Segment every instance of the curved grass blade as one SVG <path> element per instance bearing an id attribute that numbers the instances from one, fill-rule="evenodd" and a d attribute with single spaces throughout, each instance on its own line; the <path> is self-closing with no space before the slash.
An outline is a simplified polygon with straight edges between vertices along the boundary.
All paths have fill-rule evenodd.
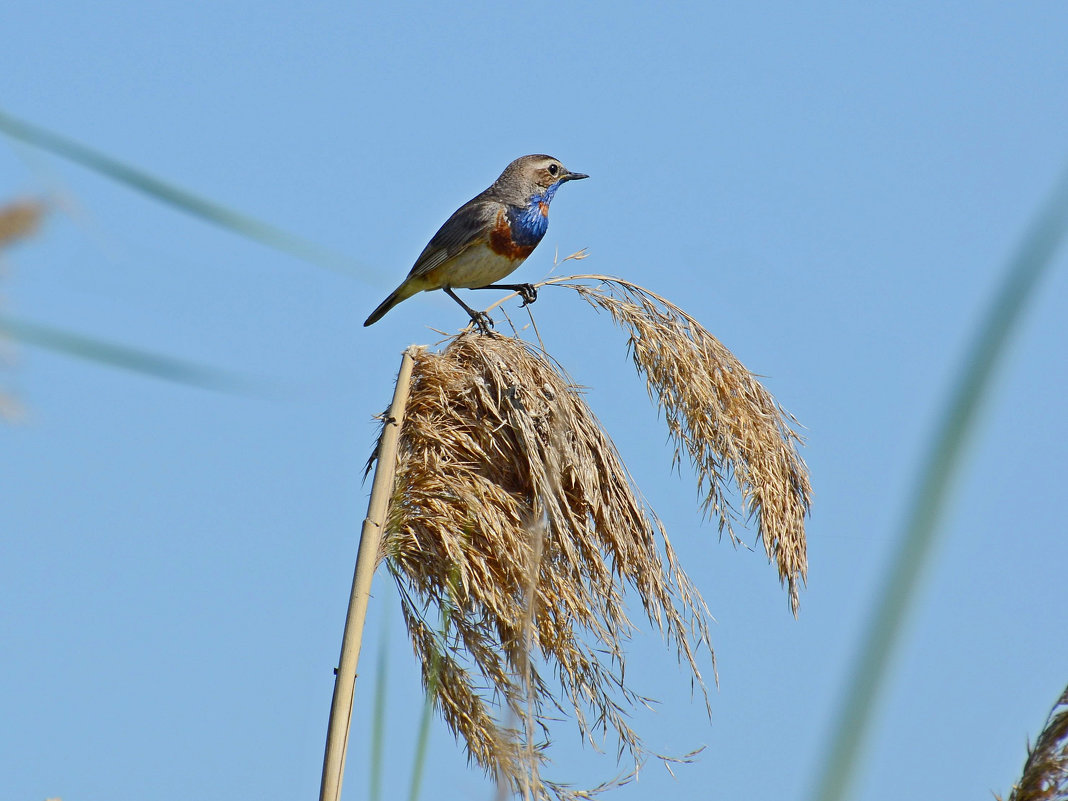
<path id="1" fill-rule="evenodd" d="M 364 280 L 374 285 L 383 283 L 375 272 L 351 259 L 277 227 L 197 195 L 68 138 L 19 119 L 0 110 L 0 131 L 14 138 L 72 161 L 194 216 L 272 248 L 325 268 Z"/>
<path id="2" fill-rule="evenodd" d="M 422 779 L 427 759 L 429 734 L 434 703 L 434 695 L 430 693 L 437 690 L 432 687 L 432 691 L 429 690 L 420 716 L 415 753 L 414 753 L 408 801 L 418 801 L 421 791 Z"/>
<path id="3" fill-rule="evenodd" d="M 29 344 L 81 359 L 181 384 L 217 391 L 240 394 L 267 394 L 267 387 L 256 387 L 254 381 L 223 371 L 170 357 L 87 337 L 48 326 L 0 315 L 0 333 Z"/>
<path id="4" fill-rule="evenodd" d="M 422 778 L 424 773 L 428 754 L 428 745 L 432 714 L 441 679 L 441 659 L 434 659 L 431 664 L 427 681 L 426 696 L 419 723 L 416 747 L 414 755 L 408 801 L 418 801 L 421 791 Z M 447 604 L 442 607 L 442 623 L 441 638 L 443 644 L 448 635 L 451 607 Z"/>
<path id="5" fill-rule="evenodd" d="M 966 445 L 974 434 L 981 407 L 1006 348 L 1038 284 L 1068 232 L 1068 171 L 1064 173 L 1008 263 L 1004 282 L 973 339 L 920 472 L 920 479 L 909 506 L 898 552 L 889 570 L 850 679 L 850 685 L 837 719 L 814 798 L 818 801 L 841 801 L 849 790 L 891 659 L 896 648 L 922 572 L 929 559 L 947 501 L 960 470 Z"/>
<path id="6" fill-rule="evenodd" d="M 382 773 L 384 762 L 385 714 L 388 672 L 389 626 L 383 621 L 380 638 L 376 672 L 375 691 L 372 716 L 369 801 L 380 801 L 381 795 Z"/>

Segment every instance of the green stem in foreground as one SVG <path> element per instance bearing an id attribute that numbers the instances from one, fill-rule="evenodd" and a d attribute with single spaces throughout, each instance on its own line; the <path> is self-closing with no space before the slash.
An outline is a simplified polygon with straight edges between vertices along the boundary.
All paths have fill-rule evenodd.
<path id="1" fill-rule="evenodd" d="M 817 788 L 812 797 L 815 801 L 842 801 L 854 777 L 889 665 L 901 635 L 923 569 L 930 558 L 939 523 L 960 468 L 966 444 L 974 434 L 982 402 L 986 397 L 996 370 L 1027 305 L 1068 231 L 1068 172 L 1064 173 L 1009 262 L 1004 282 L 978 330 L 965 358 L 963 370 L 953 389 L 920 474 L 920 480 L 908 510 L 899 550 L 889 571 L 850 678 L 850 685 L 837 719 Z"/>
<path id="2" fill-rule="evenodd" d="M 362 278 L 375 285 L 381 283 L 376 274 L 349 258 L 331 251 L 317 244 L 181 188 L 66 137 L 0 111 L 0 131 L 14 138 L 67 159 L 201 219 L 301 259 L 335 271 Z"/>
<path id="3" fill-rule="evenodd" d="M 42 324 L 0 315 L 0 333 L 24 343 L 76 358 L 173 382 L 218 391 L 248 394 L 265 394 L 269 388 L 253 380 L 220 370 L 167 356 L 89 337 Z"/>
<path id="4" fill-rule="evenodd" d="M 370 774 L 370 786 L 369 797 L 370 801 L 378 801 L 381 797 L 381 785 L 384 756 L 385 726 L 385 712 L 387 692 L 388 664 L 388 638 L 389 628 L 383 614 L 383 618 L 376 669 L 376 678 L 372 719 Z"/>
<path id="5" fill-rule="evenodd" d="M 429 671 L 426 698 L 421 715 L 413 764 L 410 789 L 408 801 L 418 801 L 427 755 L 427 750 L 431 720 L 435 700 L 440 684 L 441 661 L 446 645 L 450 620 L 451 606 L 446 602 L 442 608 L 442 626 L 441 651 L 435 653 Z"/>

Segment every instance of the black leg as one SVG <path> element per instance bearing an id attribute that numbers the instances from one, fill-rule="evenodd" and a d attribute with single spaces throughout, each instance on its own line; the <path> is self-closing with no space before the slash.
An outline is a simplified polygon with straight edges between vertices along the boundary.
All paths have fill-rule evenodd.
<path id="1" fill-rule="evenodd" d="M 469 315 L 472 321 L 482 334 L 491 334 L 490 330 L 493 325 L 492 319 L 484 312 L 474 310 L 461 300 L 454 292 L 451 287 L 445 286 L 444 291 L 458 303 Z"/>
<path id="2" fill-rule="evenodd" d="M 473 289 L 504 289 L 517 292 L 522 298 L 524 302 L 521 306 L 526 306 L 535 302 L 537 298 L 537 289 L 533 284 L 526 283 L 524 284 L 494 284 L 481 287 L 473 287 Z"/>

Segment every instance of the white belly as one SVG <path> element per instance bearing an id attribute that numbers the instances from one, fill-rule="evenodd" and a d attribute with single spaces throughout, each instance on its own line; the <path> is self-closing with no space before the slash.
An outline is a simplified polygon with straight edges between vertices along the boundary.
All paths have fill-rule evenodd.
<path id="1" fill-rule="evenodd" d="M 513 259 L 494 253 L 488 246 L 476 246 L 470 248 L 439 269 L 443 285 L 459 288 L 472 288 L 485 286 L 496 282 L 506 277 L 519 267 L 525 259 Z"/>

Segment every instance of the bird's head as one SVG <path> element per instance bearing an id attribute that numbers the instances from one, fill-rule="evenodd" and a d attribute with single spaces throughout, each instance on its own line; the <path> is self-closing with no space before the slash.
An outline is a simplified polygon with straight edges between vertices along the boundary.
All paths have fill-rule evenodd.
<path id="1" fill-rule="evenodd" d="M 540 200 L 547 203 L 552 197 L 558 187 L 567 181 L 587 178 L 589 175 L 568 171 L 558 159 L 547 155 L 529 155 L 518 158 L 507 167 L 496 183 L 518 203 L 528 201 Z"/>

